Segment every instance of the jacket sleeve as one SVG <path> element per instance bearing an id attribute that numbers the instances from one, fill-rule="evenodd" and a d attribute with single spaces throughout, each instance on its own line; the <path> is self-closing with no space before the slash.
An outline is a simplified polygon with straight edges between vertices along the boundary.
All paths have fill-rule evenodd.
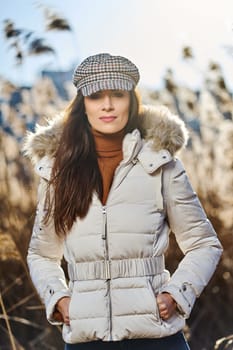
<path id="1" fill-rule="evenodd" d="M 178 267 L 170 279 L 167 285 L 163 288 L 162 292 L 169 292 L 178 304 L 178 308 L 185 318 L 189 317 L 191 311 L 195 301 L 209 281 L 215 270 L 222 252 L 222 247 L 213 228 L 206 215 L 190 183 L 184 168 L 179 160 L 173 160 L 164 169 L 163 187 L 164 196 L 167 212 L 167 216 L 170 228 L 175 235 L 178 244 L 184 255 Z"/>
<path id="2" fill-rule="evenodd" d="M 57 301 L 62 297 L 66 296 L 70 296 L 70 293 L 66 283 L 64 272 L 61 266 L 61 261 L 63 254 L 63 241 L 56 235 L 52 221 L 45 225 L 43 219 L 45 212 L 44 206 L 47 181 L 42 178 L 39 185 L 38 192 L 38 201 L 36 215 L 32 235 L 29 246 L 27 260 L 31 278 L 46 308 L 46 313 L 48 321 L 53 324 L 61 324 L 53 319 L 53 315 Z"/>

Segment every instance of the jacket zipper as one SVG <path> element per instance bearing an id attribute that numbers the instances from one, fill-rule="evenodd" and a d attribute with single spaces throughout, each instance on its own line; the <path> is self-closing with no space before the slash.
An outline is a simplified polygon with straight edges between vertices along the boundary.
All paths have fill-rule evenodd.
<path id="1" fill-rule="evenodd" d="M 106 263 L 105 267 L 106 277 L 107 287 L 107 291 L 109 298 L 109 326 L 110 340 L 112 340 L 112 310 L 111 291 L 111 280 L 110 273 L 109 258 L 108 240 L 107 231 L 107 219 L 106 206 L 103 206 L 102 208 L 103 220 L 103 225 L 102 238 L 105 242 L 105 251 L 106 249 L 105 257 Z"/>
<path id="2" fill-rule="evenodd" d="M 106 223 L 107 225 L 106 211 L 106 207 L 104 206 L 102 207 L 103 221 L 102 235 L 102 239 L 105 240 L 106 240 L 107 236 L 107 227 Z M 107 246 L 105 242 L 106 253 L 107 251 Z"/>
<path id="3" fill-rule="evenodd" d="M 111 289 L 111 282 L 109 254 L 108 240 L 107 227 L 107 217 L 106 206 L 102 206 L 103 221 L 102 234 L 102 238 L 105 242 L 105 259 L 107 262 L 105 266 L 106 275 L 107 291 L 107 292 L 109 296 L 109 326 L 110 340 L 111 342 L 113 338 L 112 335 L 112 310 Z M 109 197 L 112 191 L 115 184 L 116 175 L 119 174 L 120 170 L 124 167 L 124 163 L 120 163 L 115 172 L 115 174 L 113 180 L 112 185 L 109 192 L 107 201 L 109 201 Z M 133 160 L 135 161 L 131 163 L 131 167 L 126 172 L 122 178 L 120 182 L 123 180 L 132 166 L 136 164 L 137 161 Z"/>

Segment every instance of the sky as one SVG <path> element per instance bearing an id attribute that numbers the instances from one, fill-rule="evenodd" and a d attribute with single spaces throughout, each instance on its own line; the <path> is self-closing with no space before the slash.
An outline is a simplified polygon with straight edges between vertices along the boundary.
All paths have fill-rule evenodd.
<path id="1" fill-rule="evenodd" d="M 39 57 L 31 56 L 26 58 L 22 66 L 17 67 L 14 60 L 13 53 L 1 30 L 0 39 L 1 52 L 0 57 L 0 75 L 17 84 L 31 84 L 39 75 L 41 69 L 67 70 L 75 66 L 88 56 L 96 53 L 105 52 L 125 56 L 133 61 L 139 68 L 141 77 L 140 85 L 153 88 L 160 86 L 163 77 L 168 68 L 173 69 L 176 80 L 180 83 L 194 88 L 199 87 L 203 80 L 203 74 L 206 70 L 210 61 L 220 62 L 227 83 L 233 90 L 233 50 L 229 53 L 224 47 L 233 46 L 233 0 L 109 0 L 43 0 L 39 1 L 29 0 L 8 0 L 1 5 L 0 21 L 2 28 L 4 19 L 11 19 L 17 28 L 22 28 L 34 31 L 34 36 L 45 38 L 47 44 L 53 46 L 56 51 L 56 55 L 43 55 Z M 45 6 L 67 19 L 72 28 L 72 32 L 46 32 L 43 13 Z M 182 48 L 186 45 L 191 46 L 194 53 L 194 60 L 190 62 L 184 61 L 181 54 Z"/>

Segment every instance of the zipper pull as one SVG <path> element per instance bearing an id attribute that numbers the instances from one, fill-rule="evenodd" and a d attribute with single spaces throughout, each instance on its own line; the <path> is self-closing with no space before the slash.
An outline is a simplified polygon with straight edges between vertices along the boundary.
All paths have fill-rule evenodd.
<path id="1" fill-rule="evenodd" d="M 102 239 L 106 240 L 107 227 L 106 226 L 107 221 L 106 212 L 106 208 L 104 205 L 102 208 L 103 219 L 102 234 Z"/>

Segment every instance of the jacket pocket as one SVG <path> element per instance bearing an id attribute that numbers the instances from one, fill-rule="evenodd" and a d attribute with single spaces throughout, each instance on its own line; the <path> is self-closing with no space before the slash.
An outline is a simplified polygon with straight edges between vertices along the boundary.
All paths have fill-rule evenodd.
<path id="1" fill-rule="evenodd" d="M 68 313 L 70 320 L 74 319 L 72 310 L 73 310 L 74 297 L 75 291 L 75 282 L 70 282 L 69 287 L 71 296 L 70 294 L 70 301 L 68 309 Z"/>
<path id="2" fill-rule="evenodd" d="M 156 295 L 152 286 L 152 282 L 150 277 L 147 277 L 147 283 L 148 289 L 153 300 L 154 310 L 153 308 L 153 313 L 158 323 L 162 324 L 163 322 L 160 316 L 158 307 L 156 297 Z"/>

